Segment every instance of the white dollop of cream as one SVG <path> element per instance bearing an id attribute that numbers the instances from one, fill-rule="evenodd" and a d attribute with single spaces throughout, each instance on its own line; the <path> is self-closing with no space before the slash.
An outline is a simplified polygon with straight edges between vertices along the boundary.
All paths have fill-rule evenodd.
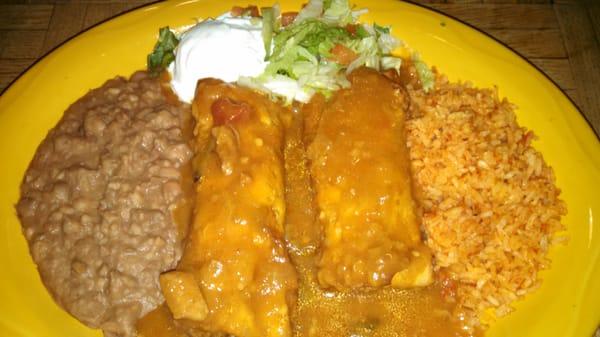
<path id="1" fill-rule="evenodd" d="M 255 77 L 262 74 L 267 64 L 264 60 L 266 54 L 262 37 L 262 24 L 260 20 L 245 17 L 241 18 L 235 18 L 227 14 L 214 19 L 208 19 L 199 23 L 183 33 L 175 53 L 176 57 L 168 69 L 171 75 L 171 87 L 181 100 L 190 103 L 194 97 L 197 81 L 204 78 L 216 78 L 228 82 L 235 82 L 241 77 Z"/>

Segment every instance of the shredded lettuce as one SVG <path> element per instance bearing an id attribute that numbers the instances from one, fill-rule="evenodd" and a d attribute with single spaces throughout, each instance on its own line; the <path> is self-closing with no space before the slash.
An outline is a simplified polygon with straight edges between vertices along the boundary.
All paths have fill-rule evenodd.
<path id="1" fill-rule="evenodd" d="M 390 34 L 390 28 L 388 27 L 381 26 L 374 22 L 373 27 L 375 30 L 376 31 L 381 34 Z"/>
<path id="2" fill-rule="evenodd" d="M 335 91 L 350 85 L 346 76 L 359 67 L 364 66 L 379 70 L 395 69 L 399 71 L 403 60 L 392 53 L 403 44 L 391 34 L 391 27 L 374 23 L 358 23 L 358 17 L 368 11 L 364 9 L 356 9 L 350 5 L 349 0 L 309 0 L 307 4 L 300 10 L 292 22 L 283 27 L 281 10 L 279 4 L 259 9 L 263 17 L 258 17 L 258 7 L 252 6 L 235 8 L 241 16 L 253 15 L 250 19 L 252 24 L 262 24 L 262 37 L 264 45 L 266 67 L 262 74 L 256 77 L 240 77 L 238 83 L 264 92 L 268 94 L 285 98 L 290 104 L 292 100 L 307 102 L 314 93 L 319 92 L 328 97 Z M 158 75 L 175 60 L 179 35 L 167 27 L 160 28 L 158 39 L 153 50 L 147 57 L 148 70 L 154 76 Z M 421 60 L 418 54 L 413 54 L 412 59 L 424 91 L 430 91 L 435 85 L 435 74 L 426 63 Z M 233 13 L 226 13 L 218 19 L 230 17 Z"/>
<path id="3" fill-rule="evenodd" d="M 394 37 L 388 33 L 384 33 L 386 34 L 378 34 L 377 40 L 378 46 L 382 54 L 389 54 L 400 45 L 400 42 Z"/>
<path id="4" fill-rule="evenodd" d="M 348 1 L 346 0 L 332 0 L 327 8 L 323 13 L 322 20 L 327 23 L 334 25 L 343 26 L 355 22 L 356 18 L 354 17 Z"/>
<path id="5" fill-rule="evenodd" d="M 310 0 L 302 10 L 300 10 L 293 23 L 300 23 L 308 19 L 316 18 L 322 15 L 323 9 L 323 0 Z"/>
<path id="6" fill-rule="evenodd" d="M 310 0 L 291 24 L 285 27 L 278 27 L 279 11 L 263 10 L 263 34 L 272 36 L 264 36 L 267 65 L 263 74 L 251 81 L 247 79 L 242 80 L 254 87 L 292 99 L 304 101 L 309 99 L 311 94 L 319 91 L 328 97 L 333 91 L 350 86 L 346 76 L 358 67 L 364 66 L 379 70 L 395 69 L 399 71 L 403 60 L 391 53 L 402 43 L 391 34 L 391 27 L 375 24 L 357 24 L 358 17 L 367 10 L 354 10 L 347 0 Z M 417 58 L 415 64 L 425 91 L 433 88 L 434 76 L 428 66 Z M 343 54 L 341 58 L 340 49 Z"/>
<path id="7" fill-rule="evenodd" d="M 336 43 L 343 43 L 350 39 L 350 33 L 344 28 L 332 26 L 324 26 L 320 29 L 316 30 L 311 34 L 306 35 L 305 38 L 298 43 L 314 55 L 327 54 Z"/>
<path id="8" fill-rule="evenodd" d="M 346 72 L 348 74 L 357 68 L 363 65 L 369 67 L 379 70 L 380 68 L 377 44 L 375 36 L 369 36 L 358 41 L 358 43 L 351 46 L 353 50 L 357 52 L 359 56 L 347 67 Z"/>
<path id="9" fill-rule="evenodd" d="M 412 60 L 415 67 L 420 80 L 424 91 L 427 92 L 433 88 L 435 83 L 435 76 L 433 72 L 427 64 L 421 60 L 420 56 L 416 53 L 413 53 Z"/>
<path id="10" fill-rule="evenodd" d="M 365 28 L 365 25 L 356 25 L 356 35 L 361 38 L 364 38 L 369 36 L 370 35 L 369 31 Z"/>
<path id="11" fill-rule="evenodd" d="M 304 21 L 278 33 L 274 39 L 274 49 L 273 58 L 276 59 L 280 54 L 285 53 L 285 48 L 290 48 L 296 45 L 300 45 L 310 51 L 313 55 L 317 56 L 321 52 L 328 52 L 335 43 L 346 41 L 351 38 L 350 34 L 346 29 L 335 26 L 330 26 L 316 19 L 310 19 Z"/>
<path id="12" fill-rule="evenodd" d="M 383 69 L 395 69 L 396 71 L 400 71 L 400 68 L 402 64 L 402 59 L 397 57 L 393 57 L 387 56 L 381 58 L 381 64 Z"/>
<path id="13" fill-rule="evenodd" d="M 273 29 L 274 31 L 278 31 L 280 29 L 281 21 L 280 16 L 281 18 L 281 9 L 279 4 L 277 3 L 275 3 L 272 7 L 274 20 L 273 25 Z"/>
<path id="14" fill-rule="evenodd" d="M 273 31 L 275 27 L 275 11 L 273 7 L 265 7 L 261 8 L 262 18 L 262 36 L 264 44 L 265 52 L 265 59 L 269 58 L 271 50 L 271 44 L 273 36 Z"/>

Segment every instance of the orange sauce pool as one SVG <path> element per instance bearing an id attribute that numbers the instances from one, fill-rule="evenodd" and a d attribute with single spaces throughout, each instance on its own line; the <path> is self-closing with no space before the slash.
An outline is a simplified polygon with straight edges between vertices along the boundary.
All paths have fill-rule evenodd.
<path id="1" fill-rule="evenodd" d="M 442 298 L 440 288 L 437 284 L 424 288 L 416 288 L 408 290 L 400 290 L 389 287 L 368 292 L 339 293 L 327 292 L 322 291 L 313 280 L 304 279 L 300 287 L 298 306 L 294 316 L 295 336 L 301 337 L 326 336 L 334 337 L 351 336 L 426 336 L 430 337 L 473 336 L 478 334 L 463 326 L 453 313 L 453 305 Z M 300 274 L 308 275 L 310 272 Z"/>

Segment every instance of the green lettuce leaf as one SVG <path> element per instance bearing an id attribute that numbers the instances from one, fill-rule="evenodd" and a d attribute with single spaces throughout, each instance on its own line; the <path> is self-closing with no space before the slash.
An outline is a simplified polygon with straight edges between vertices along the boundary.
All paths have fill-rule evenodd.
<path id="1" fill-rule="evenodd" d="M 273 53 L 268 60 L 269 64 L 265 72 L 271 75 L 283 72 L 293 74 L 291 67 L 295 61 L 309 60 L 316 64 L 323 58 L 329 56 L 329 52 L 336 43 L 346 44 L 353 38 L 349 32 L 344 28 L 336 26 L 331 26 L 321 21 L 314 19 L 308 19 L 283 30 L 276 34 L 273 40 L 274 45 L 273 49 Z"/>
<path id="2" fill-rule="evenodd" d="M 352 10 L 350 7 L 348 0 L 331 0 L 330 4 L 323 14 L 322 20 L 330 24 L 334 24 L 340 26 L 345 26 L 348 24 L 354 23 L 356 19 L 353 14 Z"/>
<path id="3" fill-rule="evenodd" d="M 412 58 L 415 67 L 423 88 L 424 92 L 429 92 L 434 87 L 435 81 L 435 75 L 428 65 L 422 61 L 419 55 L 415 53 Z"/>
<path id="4" fill-rule="evenodd" d="M 271 52 L 271 44 L 273 36 L 273 32 L 275 27 L 275 23 L 276 19 L 275 14 L 275 9 L 272 7 L 261 7 L 262 19 L 262 36 L 264 44 L 265 52 L 265 60 L 268 60 Z"/>
<path id="5" fill-rule="evenodd" d="M 298 13 L 293 23 L 300 23 L 306 20 L 319 17 L 323 11 L 323 0 L 310 0 Z"/>
<path id="6" fill-rule="evenodd" d="M 300 11 L 294 22 L 284 28 L 277 26 L 277 15 L 273 20 L 269 17 L 265 18 L 263 13 L 263 24 L 271 25 L 272 37 L 265 36 L 265 48 L 270 47 L 272 51 L 266 58 L 268 63 L 263 74 L 251 81 L 245 79 L 249 84 L 272 94 L 284 96 L 288 101 L 294 99 L 306 102 L 314 92 L 320 92 L 329 97 L 333 91 L 349 86 L 346 75 L 361 66 L 382 70 L 393 69 L 399 70 L 403 60 L 391 53 L 402 43 L 391 34 L 391 28 L 374 24 L 356 24 L 359 15 L 365 12 L 364 10 L 353 10 L 347 0 L 310 0 L 306 6 Z M 356 58 L 348 65 L 337 63 L 331 53 L 332 49 L 339 44 L 348 48 L 356 54 Z M 415 64 L 422 83 L 425 90 L 430 90 L 433 86 L 435 78 L 428 66 L 417 58 Z M 269 27 L 262 31 L 268 35 Z M 354 25 L 352 30 L 348 25 Z M 266 16 L 271 16 L 267 11 Z"/>
<path id="7" fill-rule="evenodd" d="M 175 49 L 178 45 L 179 41 L 175 34 L 167 27 L 159 28 L 159 37 L 152 52 L 147 57 L 147 68 L 152 76 L 158 76 L 169 64 L 175 60 Z"/>

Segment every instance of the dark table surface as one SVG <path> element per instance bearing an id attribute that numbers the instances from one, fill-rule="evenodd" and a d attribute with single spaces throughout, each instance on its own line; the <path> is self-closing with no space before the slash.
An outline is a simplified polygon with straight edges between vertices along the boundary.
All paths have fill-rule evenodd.
<path id="1" fill-rule="evenodd" d="M 418 2 L 473 25 L 508 45 L 529 60 L 545 73 L 574 101 L 598 134 L 600 129 L 600 0 L 423 0 Z M 68 38 L 101 21 L 126 11 L 154 1 L 150 0 L 0 0 L 0 91 L 4 90 L 12 81 L 37 59 Z"/>

